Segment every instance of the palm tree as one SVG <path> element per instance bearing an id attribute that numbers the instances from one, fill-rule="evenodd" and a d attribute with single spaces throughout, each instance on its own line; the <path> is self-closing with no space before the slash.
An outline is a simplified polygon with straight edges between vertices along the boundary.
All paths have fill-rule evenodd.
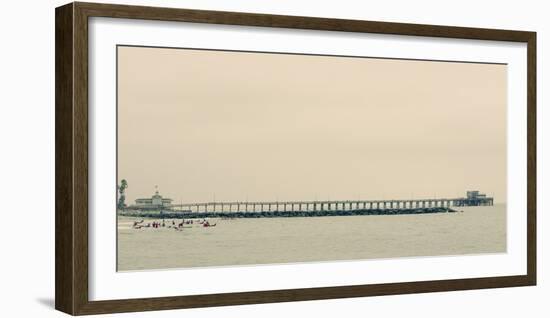
<path id="1" fill-rule="evenodd" d="M 119 209 L 123 209 L 126 207 L 125 200 L 125 190 L 128 186 L 128 184 L 126 180 L 122 178 L 120 186 L 117 186 L 119 194 L 119 199 L 117 204 L 117 208 Z"/>

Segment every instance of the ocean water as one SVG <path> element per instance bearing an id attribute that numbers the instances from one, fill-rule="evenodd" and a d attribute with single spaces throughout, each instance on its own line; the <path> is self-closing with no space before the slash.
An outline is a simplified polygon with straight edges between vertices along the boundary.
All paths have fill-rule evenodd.
<path id="1" fill-rule="evenodd" d="M 456 255 L 506 252 L 506 204 L 484 207 L 459 207 L 464 212 L 409 215 L 315 217 L 240 219 L 210 219 L 217 226 L 206 228 L 198 225 L 178 231 L 168 227 L 133 229 L 131 224 L 138 219 L 127 217 L 118 217 L 118 271 L 176 268 L 308 262 L 426 256 Z M 171 225 L 173 221 L 166 219 L 166 226 Z M 146 223 L 154 220 L 146 219 Z"/>

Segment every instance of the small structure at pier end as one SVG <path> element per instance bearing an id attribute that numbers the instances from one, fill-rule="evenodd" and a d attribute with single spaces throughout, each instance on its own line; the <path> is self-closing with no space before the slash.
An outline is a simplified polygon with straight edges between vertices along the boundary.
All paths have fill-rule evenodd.
<path id="1" fill-rule="evenodd" d="M 457 206 L 492 206 L 493 204 L 493 198 L 491 197 L 487 197 L 486 194 L 480 193 L 480 191 L 475 190 L 473 191 L 467 191 L 467 193 L 466 198 L 462 198 L 457 200 L 458 201 L 454 204 Z"/>
<path id="2" fill-rule="evenodd" d="M 150 198 L 139 198 L 135 200 L 135 205 L 131 205 L 128 209 L 151 210 L 156 210 L 169 209 L 172 204 L 173 200 L 169 198 L 164 198 L 160 195 L 158 190 L 156 190 L 154 195 Z"/>

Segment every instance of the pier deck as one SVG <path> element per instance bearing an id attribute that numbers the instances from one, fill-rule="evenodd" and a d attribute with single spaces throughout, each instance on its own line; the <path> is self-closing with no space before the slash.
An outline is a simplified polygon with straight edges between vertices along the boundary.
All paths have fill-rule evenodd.
<path id="1" fill-rule="evenodd" d="M 310 201 L 258 202 L 215 202 L 193 203 L 175 204 L 165 207 L 165 209 L 183 212 L 206 213 L 210 212 L 221 213 L 274 212 L 309 212 L 332 211 L 382 210 L 407 210 L 437 208 L 447 208 L 463 206 L 482 206 L 493 205 L 493 198 L 488 197 L 477 199 L 460 198 L 448 199 L 395 200 L 358 200 L 336 201 Z"/>

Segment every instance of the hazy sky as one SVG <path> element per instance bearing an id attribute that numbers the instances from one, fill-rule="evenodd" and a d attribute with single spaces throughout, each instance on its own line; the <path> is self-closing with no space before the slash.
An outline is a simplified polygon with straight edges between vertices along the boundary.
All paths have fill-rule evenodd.
<path id="1" fill-rule="evenodd" d="M 476 189 L 494 196 L 497 202 L 506 202 L 506 65 L 500 65 L 276 54 L 126 47 L 118 47 L 118 178 L 128 180 L 127 202 L 132 203 L 138 197 L 150 197 L 156 184 L 162 194 L 179 202 L 223 201 L 345 199 L 394 199 L 465 196 L 465 190 Z"/>

